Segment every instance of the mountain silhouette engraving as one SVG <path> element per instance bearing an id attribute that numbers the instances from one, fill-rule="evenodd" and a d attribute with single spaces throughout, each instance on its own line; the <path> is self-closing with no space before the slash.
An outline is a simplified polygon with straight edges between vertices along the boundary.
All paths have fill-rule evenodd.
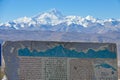
<path id="1" fill-rule="evenodd" d="M 38 57 L 36 56 L 45 57 L 64 57 L 79 58 L 111 58 L 115 59 L 117 57 L 116 53 L 109 51 L 108 49 L 96 51 L 92 49 L 87 49 L 89 50 L 85 53 L 86 52 L 79 52 L 75 50 L 71 50 L 63 47 L 62 45 L 57 45 L 59 46 L 56 46 L 50 49 L 46 49 L 48 50 L 38 52 L 37 50 L 33 50 L 32 53 L 28 48 L 20 49 L 18 51 L 18 55 L 21 56 L 34 56 Z"/>

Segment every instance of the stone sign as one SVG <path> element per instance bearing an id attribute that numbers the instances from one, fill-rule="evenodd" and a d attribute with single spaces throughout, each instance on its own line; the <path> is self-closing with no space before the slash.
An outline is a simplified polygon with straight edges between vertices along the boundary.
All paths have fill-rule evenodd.
<path id="1" fill-rule="evenodd" d="M 8 80 L 118 80 L 117 69 L 117 55 L 116 44 L 112 43 L 91 43 L 71 42 L 59 42 L 41 41 L 8 41 L 4 43 L 3 48 L 3 56 L 5 60 L 5 66 L 6 64 L 5 72 L 8 78 Z"/>

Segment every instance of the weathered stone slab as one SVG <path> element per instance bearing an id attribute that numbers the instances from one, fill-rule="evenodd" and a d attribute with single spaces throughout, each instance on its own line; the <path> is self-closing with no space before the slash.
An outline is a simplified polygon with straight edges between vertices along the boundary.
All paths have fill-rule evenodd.
<path id="1" fill-rule="evenodd" d="M 110 43 L 91 43 L 71 42 L 58 42 L 40 41 L 8 41 L 4 43 L 3 48 L 3 56 L 5 60 L 5 64 L 6 66 L 5 71 L 7 76 L 9 80 L 118 80 L 117 69 L 117 55 L 116 44 Z"/>

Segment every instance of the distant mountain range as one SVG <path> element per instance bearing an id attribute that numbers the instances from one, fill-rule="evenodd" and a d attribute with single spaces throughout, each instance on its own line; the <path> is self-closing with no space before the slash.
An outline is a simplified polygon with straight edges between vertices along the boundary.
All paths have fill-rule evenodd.
<path id="1" fill-rule="evenodd" d="M 120 32 L 120 19 L 107 19 L 103 20 L 101 19 L 97 19 L 91 16 L 87 16 L 83 18 L 83 17 L 78 16 L 74 16 L 70 15 L 69 16 L 65 16 L 59 11 L 55 9 L 52 9 L 52 10 L 45 12 L 39 14 L 30 18 L 31 17 L 25 17 L 19 18 L 15 20 L 4 23 L 0 23 L 0 29 L 6 29 L 23 30 L 34 30 L 51 31 L 73 32 L 77 32 L 94 33 L 99 33 L 112 32 L 110 31 L 115 32 Z"/>
<path id="2" fill-rule="evenodd" d="M 105 43 L 103 42 L 112 43 L 116 43 L 118 47 L 117 49 L 119 54 L 120 54 L 120 19 L 107 19 L 103 20 L 101 19 L 97 19 L 91 16 L 88 16 L 84 18 L 79 16 L 65 16 L 55 9 L 52 9 L 52 10 L 36 15 L 38 16 L 29 17 L 25 17 L 21 18 L 11 21 L 4 23 L 0 23 L 0 43 L 2 43 L 2 41 L 11 40 L 33 40 L 50 41 L 62 41 L 79 42 L 98 42 Z M 120 55 L 118 55 L 119 57 L 117 58 L 120 58 Z"/>

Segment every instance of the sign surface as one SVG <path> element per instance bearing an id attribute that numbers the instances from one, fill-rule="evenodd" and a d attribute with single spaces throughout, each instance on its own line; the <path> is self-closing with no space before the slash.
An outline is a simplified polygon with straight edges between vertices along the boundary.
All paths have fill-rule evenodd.
<path id="1" fill-rule="evenodd" d="M 9 42 L 5 42 L 3 46 L 3 54 L 5 61 L 6 65 L 6 69 L 5 71 L 7 76 L 9 80 L 118 80 L 117 71 L 117 60 L 116 45 L 112 43 L 90 43 L 70 42 L 50 42 L 44 41 L 46 42 L 40 41 L 18 41 L 14 42 L 8 41 Z"/>

